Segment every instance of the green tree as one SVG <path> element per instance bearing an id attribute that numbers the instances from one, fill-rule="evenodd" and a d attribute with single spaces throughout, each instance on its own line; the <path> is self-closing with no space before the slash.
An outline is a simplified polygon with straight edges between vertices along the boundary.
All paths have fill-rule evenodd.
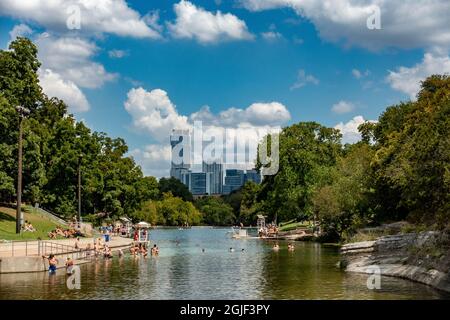
<path id="1" fill-rule="evenodd" d="M 311 218 L 313 214 L 311 197 L 317 183 L 326 178 L 328 170 L 335 165 L 337 157 L 341 154 L 340 134 L 338 130 L 322 126 L 314 122 L 306 122 L 293 125 L 283 129 L 280 135 L 279 170 L 275 175 L 265 177 L 260 190 L 259 201 L 262 202 L 261 210 L 268 213 L 270 219 L 281 221 L 295 219 L 302 220 Z"/>
<path id="2" fill-rule="evenodd" d="M 159 181 L 159 188 L 160 194 L 171 192 L 175 197 L 179 197 L 183 199 L 184 201 L 188 201 L 192 202 L 193 201 L 193 197 L 187 186 L 177 179 L 173 177 L 169 177 L 171 178 L 161 178 Z"/>
<path id="3" fill-rule="evenodd" d="M 344 156 L 337 160 L 337 164 L 330 173 L 331 183 L 319 187 L 314 191 L 312 199 L 314 212 L 321 225 L 323 232 L 331 239 L 336 240 L 348 234 L 352 234 L 357 228 L 373 222 L 373 214 L 370 207 L 371 195 L 373 191 L 371 187 L 372 181 L 372 171 L 370 165 L 371 160 L 373 156 L 373 149 L 366 143 L 362 142 L 354 145 L 348 146 Z"/>
<path id="4" fill-rule="evenodd" d="M 233 225 L 235 221 L 235 216 L 232 208 L 229 204 L 225 203 L 222 199 L 214 197 L 205 197 L 196 201 L 195 205 L 198 209 L 203 215 L 203 222 L 208 225 L 220 226 L 224 226 Z"/>
<path id="5" fill-rule="evenodd" d="M 381 116 L 375 129 L 376 151 L 373 162 L 373 166 L 376 173 L 376 188 L 379 200 L 384 195 L 391 194 L 389 201 L 382 201 L 379 212 L 383 219 L 388 219 L 393 217 L 401 218 L 407 215 L 416 221 L 431 223 L 437 221 L 441 225 L 445 225 L 448 221 L 450 209 L 450 182 L 449 178 L 450 164 L 450 106 L 450 76 L 432 76 L 423 82 L 421 91 L 416 102 L 405 103 L 388 108 Z M 384 214 L 389 210 L 389 215 Z"/>

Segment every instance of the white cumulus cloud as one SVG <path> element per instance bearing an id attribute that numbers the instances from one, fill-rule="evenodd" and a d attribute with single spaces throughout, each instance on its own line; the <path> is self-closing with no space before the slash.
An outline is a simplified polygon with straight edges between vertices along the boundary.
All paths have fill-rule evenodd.
<path id="1" fill-rule="evenodd" d="M 448 18 L 450 14 L 450 2 L 446 0 L 404 0 L 400 1 L 384 0 L 350 0 L 328 1 L 302 0 L 239 0 L 248 10 L 257 11 L 287 7 L 292 9 L 299 15 L 311 21 L 316 27 L 322 39 L 335 42 L 341 42 L 349 46 L 358 46 L 376 50 L 385 47 L 413 48 L 418 47 L 450 47 L 450 24 Z M 367 19 L 380 9 L 381 30 L 371 30 L 367 28 Z"/>
<path id="2" fill-rule="evenodd" d="M 337 103 L 333 105 L 331 110 L 335 113 L 340 114 L 348 113 L 354 110 L 355 109 L 355 105 L 353 103 L 346 101 L 342 100 Z"/>
<path id="3" fill-rule="evenodd" d="M 265 103 L 259 102 L 261 103 L 254 103 L 245 109 L 235 108 L 233 107 L 225 110 L 216 115 L 211 112 L 209 107 L 207 106 L 202 107 L 198 112 L 193 113 L 190 117 L 191 121 L 201 121 L 206 125 L 211 125 L 225 127 L 234 127 L 239 124 L 247 123 L 254 126 L 277 126 L 287 123 L 291 118 L 290 112 L 284 105 L 278 102 L 273 102 Z"/>
<path id="4" fill-rule="evenodd" d="M 189 129 L 188 118 L 185 116 L 179 115 L 174 104 L 170 100 L 166 91 L 158 89 L 147 91 L 141 87 L 131 89 L 128 93 L 126 102 L 125 103 L 125 109 L 129 112 L 133 119 L 133 123 L 136 128 L 148 132 L 154 138 L 159 141 L 168 141 L 170 134 L 173 129 Z"/>
<path id="5" fill-rule="evenodd" d="M 84 112 L 89 110 L 89 104 L 86 98 L 82 92 L 73 82 L 69 80 L 65 80 L 58 74 L 49 69 L 42 70 L 42 68 L 39 72 L 39 76 L 40 84 L 45 94 L 50 97 L 56 97 L 64 101 L 69 107 L 69 112 Z"/>
<path id="6" fill-rule="evenodd" d="M 151 144 L 146 146 L 142 149 L 135 149 L 130 151 L 130 155 L 134 158 L 137 163 L 141 165 L 144 174 L 152 176 L 159 177 L 169 176 L 170 171 L 171 155 L 171 148 L 169 144 L 163 145 Z"/>
<path id="7" fill-rule="evenodd" d="M 93 1 L 79 0 L 24 0 L 18 1 L 0 0 L 0 15 L 33 21 L 45 27 L 47 30 L 60 33 L 70 31 L 67 27 L 67 23 L 68 19 L 77 18 L 73 13 L 79 11 L 80 30 L 92 33 L 109 33 L 121 36 L 127 36 L 139 38 L 160 38 L 159 32 L 148 26 L 138 12 L 130 8 L 125 0 L 97 0 Z"/>
<path id="8" fill-rule="evenodd" d="M 412 67 L 400 67 L 395 71 L 390 71 L 387 80 L 393 89 L 408 94 L 411 100 L 415 100 L 418 92 L 420 91 L 421 81 L 434 74 L 450 74 L 450 57 L 446 55 L 439 55 L 432 53 L 426 53 L 422 61 L 414 66 Z"/>
<path id="9" fill-rule="evenodd" d="M 115 80 L 119 75 L 107 72 L 102 64 L 92 61 L 92 59 L 98 51 L 96 44 L 85 39 L 76 37 L 56 37 L 47 33 L 43 33 L 35 40 L 39 50 L 38 54 L 39 58 L 42 62 L 42 68 L 46 69 L 50 69 L 61 75 L 65 80 L 70 80 L 78 86 L 86 88 L 98 88 L 104 85 L 104 83 Z"/>
<path id="10" fill-rule="evenodd" d="M 202 43 L 213 43 L 222 40 L 248 40 L 254 38 L 248 30 L 245 22 L 234 15 L 229 13 L 223 13 L 220 11 L 213 13 L 195 5 L 188 1 L 183 0 L 173 6 L 176 16 L 176 21 L 167 24 L 169 30 L 173 37 L 178 38 L 194 39 Z"/>
<path id="11" fill-rule="evenodd" d="M 221 158 L 225 158 L 225 162 L 235 159 L 238 163 L 233 166 L 248 168 L 254 166 L 253 160 L 256 156 L 257 147 L 262 137 L 271 132 L 277 131 L 280 127 L 291 119 L 290 113 L 284 105 L 278 102 L 255 103 L 244 109 L 238 108 L 229 108 L 217 114 L 213 113 L 208 106 L 204 106 L 198 111 L 189 115 L 181 115 L 174 104 L 170 99 L 166 91 L 159 89 L 148 91 L 142 88 L 130 89 L 124 107 L 132 117 L 134 127 L 147 134 L 157 143 L 132 151 L 135 158 L 143 167 L 145 172 L 154 172 L 157 177 L 167 175 L 170 164 L 170 158 L 168 158 L 169 144 L 169 138 L 173 129 L 187 129 L 192 131 L 197 120 L 202 122 L 204 136 L 222 136 L 224 150 Z M 210 155 L 205 148 L 203 159 L 215 159 L 216 154 Z M 154 169 L 152 163 L 156 163 L 159 170 Z"/>
<path id="12" fill-rule="evenodd" d="M 361 140 L 361 135 L 358 130 L 359 125 L 360 125 L 366 122 L 366 121 L 363 116 L 359 115 L 348 121 L 347 123 L 341 122 L 336 125 L 335 129 L 341 130 L 340 131 L 343 137 L 342 138 L 342 142 L 345 143 L 355 143 Z M 367 120 L 370 122 L 375 122 L 377 121 L 371 120 Z"/>

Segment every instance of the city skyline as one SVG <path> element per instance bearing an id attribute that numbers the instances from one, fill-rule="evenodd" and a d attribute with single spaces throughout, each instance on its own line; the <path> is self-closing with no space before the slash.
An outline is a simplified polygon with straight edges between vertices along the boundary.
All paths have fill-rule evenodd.
<path id="1" fill-rule="evenodd" d="M 228 194 L 242 187 L 248 181 L 252 181 L 259 184 L 262 180 L 261 175 L 255 168 L 244 170 L 233 168 L 233 164 L 228 163 L 224 163 L 223 159 L 204 159 L 203 152 L 200 157 L 201 161 L 201 167 L 191 163 L 193 156 L 191 155 L 195 149 L 192 145 L 191 134 L 189 130 L 173 130 L 170 138 L 171 156 L 171 163 L 170 176 L 177 179 L 187 186 L 193 195 L 213 195 Z M 202 145 L 204 141 L 199 141 Z"/>

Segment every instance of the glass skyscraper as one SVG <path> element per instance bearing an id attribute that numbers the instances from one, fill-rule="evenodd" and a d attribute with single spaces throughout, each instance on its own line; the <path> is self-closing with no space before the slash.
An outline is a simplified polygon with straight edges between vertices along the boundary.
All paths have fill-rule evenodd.
<path id="1" fill-rule="evenodd" d="M 202 172 L 211 174 L 210 189 L 210 193 L 208 194 L 222 194 L 223 186 L 223 164 L 214 162 L 212 163 L 203 162 L 202 168 Z"/>
<path id="2" fill-rule="evenodd" d="M 225 184 L 223 188 L 223 192 L 224 194 L 228 194 L 240 188 L 244 185 L 244 172 L 243 170 L 233 169 L 227 169 L 226 172 L 225 180 Z"/>

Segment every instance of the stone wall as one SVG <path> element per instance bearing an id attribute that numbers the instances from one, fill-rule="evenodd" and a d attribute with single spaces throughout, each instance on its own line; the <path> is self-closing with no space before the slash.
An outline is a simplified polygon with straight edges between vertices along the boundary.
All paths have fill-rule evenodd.
<path id="1" fill-rule="evenodd" d="M 347 244 L 341 247 L 341 259 L 340 264 L 346 271 L 362 273 L 372 273 L 374 270 L 367 267 L 376 265 L 380 268 L 382 275 L 398 277 L 422 283 L 450 293 L 450 260 L 449 239 L 447 234 L 429 231 L 430 232 L 400 234 L 381 237 L 374 241 L 369 241 Z"/>

